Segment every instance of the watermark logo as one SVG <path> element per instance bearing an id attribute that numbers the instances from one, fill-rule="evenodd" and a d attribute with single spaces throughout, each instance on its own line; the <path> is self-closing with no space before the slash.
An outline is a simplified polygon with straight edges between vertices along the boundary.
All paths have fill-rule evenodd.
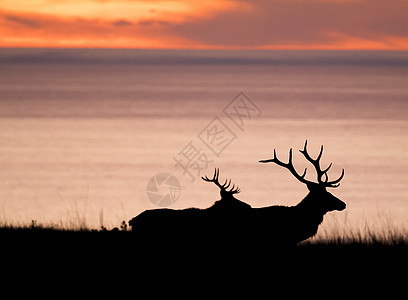
<path id="1" fill-rule="evenodd" d="M 236 139 L 237 139 L 237 135 L 223 122 L 216 116 L 197 136 L 218 158 L 222 152 Z"/>
<path id="2" fill-rule="evenodd" d="M 261 111 L 251 99 L 241 91 L 205 126 L 199 131 L 194 140 L 190 140 L 173 158 L 176 169 L 180 170 L 183 176 L 188 176 L 193 183 L 196 178 L 200 178 L 212 162 L 217 158 L 245 131 L 248 121 L 255 119 L 261 115 Z M 159 173 L 151 178 L 147 186 L 147 194 L 150 201 L 157 206 L 166 207 L 170 206 L 179 198 L 181 191 L 180 185 L 176 177 L 168 173 Z M 163 184 L 164 188 L 160 188 Z"/>
<path id="3" fill-rule="evenodd" d="M 166 207 L 170 206 L 176 202 L 179 198 L 181 193 L 181 186 L 179 180 L 175 176 L 171 174 L 166 172 L 162 172 L 157 174 L 150 178 L 147 185 L 146 189 L 146 193 L 149 200 L 154 204 L 160 207 Z"/>
<path id="4" fill-rule="evenodd" d="M 198 144 L 205 145 L 204 150 L 202 149 L 197 145 L 197 141 L 192 140 L 178 153 L 177 157 L 172 158 L 176 162 L 175 167 L 181 169 L 183 175 L 188 176 L 193 183 L 196 178 L 200 178 L 209 165 L 213 160 L 209 158 L 205 150 L 209 151 L 218 158 L 239 136 L 244 131 L 248 121 L 255 119 L 261 115 L 261 111 L 251 99 L 241 91 L 222 109 L 222 114 L 218 114 L 197 134 Z M 223 121 L 221 116 L 225 116 Z"/>
<path id="5" fill-rule="evenodd" d="M 194 181 L 196 176 L 200 176 L 200 171 L 207 169 L 209 163 L 214 162 L 211 160 L 209 160 L 207 156 L 201 149 L 194 146 L 192 140 L 178 153 L 178 157 L 173 157 L 174 161 L 176 162 L 175 166 L 181 168 L 183 171 L 183 175 L 187 175 Z"/>
<path id="6" fill-rule="evenodd" d="M 261 115 L 261 111 L 255 104 L 251 99 L 242 92 L 234 97 L 232 101 L 223 109 L 224 114 L 230 118 L 239 129 L 243 131 L 247 121 L 258 117 Z"/>

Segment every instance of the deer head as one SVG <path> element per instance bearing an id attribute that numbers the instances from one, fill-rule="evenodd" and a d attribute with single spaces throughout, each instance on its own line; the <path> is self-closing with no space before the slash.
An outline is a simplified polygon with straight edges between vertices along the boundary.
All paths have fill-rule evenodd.
<path id="1" fill-rule="evenodd" d="M 215 183 L 220 189 L 220 194 L 222 199 L 225 199 L 234 198 L 234 194 L 240 193 L 240 189 L 233 184 L 230 190 L 226 190 L 230 187 L 231 183 L 230 179 L 225 180 L 224 184 L 222 186 L 219 182 L 219 170 L 220 169 L 216 168 L 212 179 L 210 179 L 206 176 L 201 178 L 205 181 Z"/>
<path id="2" fill-rule="evenodd" d="M 307 141 L 306 139 L 303 150 L 299 150 L 304 156 L 315 168 L 317 175 L 317 182 L 313 182 L 305 179 L 307 169 L 306 167 L 302 175 L 298 174 L 293 165 L 292 154 L 292 147 L 289 151 L 289 163 L 284 163 L 277 158 L 276 150 L 274 148 L 274 157 L 270 159 L 258 161 L 264 163 L 272 162 L 287 169 L 301 182 L 305 184 L 310 192 L 308 196 L 301 203 L 310 207 L 321 210 L 325 212 L 336 210 L 340 211 L 346 209 L 346 204 L 342 201 L 334 196 L 325 189 L 328 188 L 335 188 L 339 186 L 340 182 L 344 175 L 344 170 L 343 168 L 340 177 L 335 180 L 330 181 L 327 173 L 331 167 L 332 163 L 323 171 L 320 166 L 320 162 L 323 152 L 323 144 L 321 147 L 320 152 L 316 159 L 311 158 L 307 151 Z"/>

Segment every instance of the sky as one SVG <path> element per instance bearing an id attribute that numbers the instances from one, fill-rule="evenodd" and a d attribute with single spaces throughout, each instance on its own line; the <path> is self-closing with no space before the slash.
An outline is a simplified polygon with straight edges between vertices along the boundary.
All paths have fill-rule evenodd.
<path id="1" fill-rule="evenodd" d="M 158 0 L 30 0 L 0 0 L 0 47 L 52 47 L 109 48 L 180 49 L 328 49 L 351 50 L 408 50 L 408 0 Z"/>

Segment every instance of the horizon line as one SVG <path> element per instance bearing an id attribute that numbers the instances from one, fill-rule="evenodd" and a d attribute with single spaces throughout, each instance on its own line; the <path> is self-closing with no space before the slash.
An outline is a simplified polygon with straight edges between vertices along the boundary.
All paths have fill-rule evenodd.
<path id="1" fill-rule="evenodd" d="M 137 50 L 160 51 L 160 50 L 167 51 L 231 51 L 235 52 L 244 51 L 257 51 L 261 52 L 276 51 L 322 51 L 357 52 L 408 52 L 408 49 L 400 49 L 378 48 L 357 48 L 353 49 L 335 48 L 278 48 L 271 49 L 253 48 L 154 48 L 132 47 L 87 47 L 65 46 L 38 46 L 34 47 L 28 46 L 0 46 L 0 49 L 44 49 L 63 50 L 67 50 L 71 49 L 74 50 Z"/>

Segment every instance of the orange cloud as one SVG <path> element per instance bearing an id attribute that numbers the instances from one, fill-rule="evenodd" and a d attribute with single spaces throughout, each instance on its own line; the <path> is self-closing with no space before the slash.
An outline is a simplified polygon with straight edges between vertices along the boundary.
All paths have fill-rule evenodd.
<path id="1" fill-rule="evenodd" d="M 404 0 L 267 0 L 144 0 L 140 1 L 124 0 L 2 0 L 0 7 L 0 47 L 92 47 L 145 48 L 190 48 L 213 49 L 371 49 L 408 50 L 408 19 L 405 14 L 408 9 L 408 1 Z"/>
<path id="2" fill-rule="evenodd" d="M 0 46 L 7 47 L 109 47 L 132 48 L 205 48 L 206 46 L 188 38 L 171 34 L 166 30 L 166 26 L 184 22 L 191 19 L 199 20 L 217 12 L 234 9 L 242 9 L 248 5 L 237 7 L 237 3 L 229 0 L 217 1 L 199 1 L 195 0 L 185 1 L 176 0 L 154 1 L 146 0 L 142 1 L 120 0 L 111 1 L 91 0 L 61 0 L 25 1 L 3 0 L 0 6 Z M 15 4 L 20 1 L 21 6 Z"/>
<path id="3" fill-rule="evenodd" d="M 164 47 L 167 43 L 174 44 L 172 43 L 180 44 L 187 43 L 187 39 L 174 36 L 161 32 L 160 23 L 146 27 L 142 21 L 133 23 L 126 20 L 120 19 L 114 21 L 101 19 L 85 19 L 77 17 L 64 17 L 48 16 L 36 14 L 23 14 L 15 15 L 4 12 L 0 14 L 0 45 L 5 46 L 30 47 L 132 47 L 140 48 L 148 45 L 153 48 Z"/>
<path id="4" fill-rule="evenodd" d="M 127 19 L 135 22 L 140 20 L 152 18 L 174 22 L 182 22 L 187 18 L 204 16 L 214 12 L 235 9 L 240 6 L 246 6 L 231 0 L 207 0 L 203 1 L 195 0 L 160 0 L 156 1 L 146 0 L 60 0 L 44 0 L 40 1 L 26 0 L 22 1 L 14 0 L 2 0 L 0 7 L 5 11 L 12 13 L 25 14 L 33 14 L 49 16 L 56 16 L 62 18 L 69 18 L 73 17 L 85 19 L 101 19 L 106 20 Z M 21 2 L 21 5 L 16 5 L 16 2 Z"/>

